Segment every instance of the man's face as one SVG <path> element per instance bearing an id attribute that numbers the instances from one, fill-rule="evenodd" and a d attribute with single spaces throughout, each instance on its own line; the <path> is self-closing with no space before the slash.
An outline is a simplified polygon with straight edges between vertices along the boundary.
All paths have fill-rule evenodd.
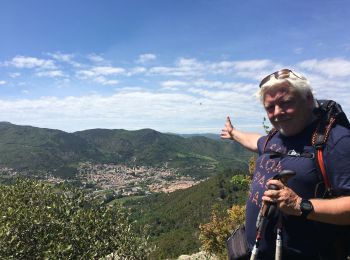
<path id="1" fill-rule="evenodd" d="M 312 114 L 313 100 L 311 95 L 306 99 L 302 98 L 299 93 L 295 91 L 289 86 L 285 84 L 281 84 L 281 85 L 273 87 L 272 89 L 266 91 L 264 95 L 264 99 L 263 103 L 269 119 L 271 123 L 279 132 L 285 136 L 291 136 L 295 135 L 299 133 L 310 123 L 312 118 Z"/>

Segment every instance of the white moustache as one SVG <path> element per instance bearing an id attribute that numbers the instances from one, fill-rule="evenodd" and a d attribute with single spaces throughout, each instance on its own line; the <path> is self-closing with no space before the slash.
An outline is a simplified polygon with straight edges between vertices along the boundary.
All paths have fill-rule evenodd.
<path id="1" fill-rule="evenodd" d="M 281 122 L 286 121 L 290 119 L 289 117 L 278 117 L 277 119 L 277 117 L 272 121 L 275 122 Z"/>

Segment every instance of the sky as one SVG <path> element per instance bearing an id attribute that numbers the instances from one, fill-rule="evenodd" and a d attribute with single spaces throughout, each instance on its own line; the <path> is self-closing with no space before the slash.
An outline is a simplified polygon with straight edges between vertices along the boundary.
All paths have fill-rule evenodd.
<path id="1" fill-rule="evenodd" d="M 261 103 L 254 95 L 262 78 L 267 75 L 282 68 L 290 68 L 307 77 L 313 87 L 317 98 L 336 100 L 350 116 L 350 0 L 344 0 L 122 0 L 0 0 L 0 120 L 15 124 L 57 129 L 69 132 L 97 128 L 136 130 L 146 128 L 151 128 L 161 132 L 184 133 L 219 133 L 224 126 L 226 115 L 230 116 L 235 127 L 244 131 L 264 132 L 262 124 L 265 115 Z"/>

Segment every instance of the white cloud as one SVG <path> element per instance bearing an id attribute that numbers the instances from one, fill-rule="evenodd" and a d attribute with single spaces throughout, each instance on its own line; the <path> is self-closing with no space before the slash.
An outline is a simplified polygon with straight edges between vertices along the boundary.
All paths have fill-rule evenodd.
<path id="1" fill-rule="evenodd" d="M 128 76 L 132 76 L 138 74 L 146 73 L 147 69 L 146 71 L 146 68 L 142 67 L 133 67 L 135 68 L 131 68 L 129 72 L 127 74 Z"/>
<path id="2" fill-rule="evenodd" d="M 16 56 L 10 61 L 6 62 L 6 65 L 11 66 L 13 66 L 17 68 L 31 68 L 50 69 L 54 69 L 57 67 L 56 66 L 53 60 L 37 59 L 39 58 L 32 57 L 20 56 Z"/>
<path id="3" fill-rule="evenodd" d="M 74 56 L 73 54 L 65 54 L 58 52 L 56 53 L 48 53 L 48 55 L 55 59 L 59 61 L 70 62 L 71 62 L 71 61 Z"/>
<path id="4" fill-rule="evenodd" d="M 86 57 L 92 62 L 98 64 L 109 64 L 109 63 L 103 56 L 93 53 L 90 54 Z"/>
<path id="5" fill-rule="evenodd" d="M 10 121 L 17 124 L 28 124 L 41 127 L 56 128 L 68 131 L 72 131 L 95 128 L 121 128 L 130 129 L 151 128 L 165 132 L 169 131 L 178 132 L 183 132 L 187 128 L 197 132 L 205 128 L 217 129 L 213 131 L 219 132 L 224 122 L 225 116 L 233 110 L 237 111 L 237 114 L 247 115 L 248 113 L 255 114 L 253 106 L 247 108 L 242 106 L 243 102 L 248 102 L 240 97 L 236 100 L 232 99 L 232 93 L 228 92 L 217 93 L 213 92 L 201 97 L 197 97 L 191 94 L 150 92 L 150 91 L 131 89 L 128 91 L 122 91 L 110 96 L 93 95 L 89 96 L 59 98 L 55 97 L 45 97 L 34 100 L 24 99 L 18 100 L 0 100 L 0 120 Z M 212 123 L 213 120 L 219 122 L 215 128 Z"/>
<path id="6" fill-rule="evenodd" d="M 81 93 L 73 84 L 83 85 L 86 81 L 99 85 L 112 86 L 107 91 L 117 91 L 113 96 L 98 95 L 108 88 L 94 88 L 93 84 L 85 84 L 83 93 L 95 93 L 96 95 L 59 98 L 49 97 L 33 100 L 0 100 L 0 120 L 13 121 L 13 123 L 34 125 L 71 131 L 97 127 L 106 128 L 124 128 L 128 129 L 151 128 L 161 131 L 169 131 L 184 132 L 184 129 L 192 129 L 192 133 L 202 129 L 221 129 L 226 115 L 232 114 L 235 123 L 240 126 L 254 126 L 254 131 L 261 130 L 263 111 L 258 101 L 253 97 L 260 79 L 274 71 L 288 66 L 267 59 L 257 60 L 241 60 L 203 61 L 191 58 L 180 58 L 175 60 L 172 65 L 164 66 L 160 63 L 153 67 L 137 66 L 124 67 L 108 65 L 102 57 L 96 55 L 95 63 L 83 64 L 80 68 L 63 66 L 58 69 L 46 69 L 44 60 L 21 56 L 24 59 L 13 59 L 11 65 L 36 69 L 21 74 L 21 79 L 27 84 L 23 88 L 29 89 L 31 94 L 36 96 L 33 79 L 41 83 L 39 77 L 33 77 L 29 73 L 43 77 L 63 77 L 58 81 L 62 86 L 62 94 Z M 302 61 L 294 66 L 307 76 L 318 93 L 323 95 L 316 95 L 321 98 L 331 97 L 340 102 L 345 110 L 350 109 L 350 94 L 347 77 L 350 76 L 349 60 L 339 58 L 337 59 L 311 60 Z M 73 56 L 66 54 L 51 54 L 52 59 L 56 62 L 71 62 Z M 66 76 L 73 73 L 76 77 L 71 83 Z M 14 73 L 12 78 L 20 76 Z M 62 80 L 67 80 L 63 87 Z M 74 92 L 63 92 L 71 89 Z M 18 83 L 13 86 L 20 88 Z M 25 95 L 28 90 L 22 90 Z"/>
<path id="7" fill-rule="evenodd" d="M 333 58 L 335 59 L 330 59 L 316 60 L 318 59 L 307 60 L 299 63 L 298 65 L 300 68 L 308 70 L 312 72 L 320 73 L 329 77 L 343 77 L 350 76 L 350 60 L 348 60 L 341 58 Z"/>
<path id="8" fill-rule="evenodd" d="M 96 82 L 103 85 L 115 85 L 119 83 L 119 81 L 117 80 L 109 80 L 102 76 L 98 76 L 100 77 L 97 77 L 93 80 Z"/>
<path id="9" fill-rule="evenodd" d="M 96 67 L 91 68 L 93 69 L 87 70 L 81 70 L 77 71 L 77 75 L 80 77 L 84 78 L 88 78 L 97 77 L 103 75 L 103 76 L 112 75 L 117 75 L 125 73 L 125 69 L 123 68 L 114 67 L 106 66 L 100 66 Z"/>
<path id="10" fill-rule="evenodd" d="M 198 87 L 203 87 L 219 89 L 233 90 L 236 91 L 244 92 L 248 93 L 256 88 L 256 85 L 252 84 L 242 83 L 232 82 L 212 81 L 211 81 L 204 79 L 201 79 L 194 81 L 191 85 Z"/>
<path id="11" fill-rule="evenodd" d="M 118 84 L 118 80 L 114 79 L 108 79 L 107 76 L 116 76 L 122 74 L 126 74 L 126 70 L 123 68 L 107 66 L 96 66 L 98 67 L 94 67 L 89 70 L 80 70 L 76 72 L 76 76 L 81 79 L 91 80 L 99 84 L 106 85 L 113 85 Z"/>
<path id="12" fill-rule="evenodd" d="M 165 81 L 161 83 L 161 87 L 162 86 L 166 88 L 178 87 L 187 86 L 188 84 L 187 82 L 181 81 L 175 81 L 177 80 L 173 81 L 169 80 L 170 81 Z"/>
<path id="13" fill-rule="evenodd" d="M 266 60 L 266 59 L 264 60 L 254 60 L 240 61 L 234 62 L 234 65 L 235 69 L 240 70 L 245 70 L 252 71 L 261 70 L 269 68 L 275 64 L 270 60 Z"/>
<path id="14" fill-rule="evenodd" d="M 295 54 L 302 54 L 303 52 L 303 48 L 299 47 L 300 48 L 295 48 L 294 51 Z"/>
<path id="15" fill-rule="evenodd" d="M 245 61 L 227 61 L 215 62 L 208 64 L 208 65 L 205 69 L 209 72 L 213 73 L 214 74 L 218 74 L 227 75 L 235 73 L 238 75 L 242 76 L 247 75 L 258 74 L 259 71 L 269 69 L 274 65 L 272 61 L 268 60 L 247 60 Z"/>
<path id="16" fill-rule="evenodd" d="M 15 73 L 11 73 L 8 75 L 12 78 L 16 78 L 20 76 L 22 74 L 18 72 L 13 72 Z"/>
<path id="17" fill-rule="evenodd" d="M 157 58 L 155 54 L 149 53 L 145 53 L 147 54 L 141 54 L 138 58 L 136 62 L 136 63 L 140 63 L 143 64 L 156 59 Z"/>
<path id="18" fill-rule="evenodd" d="M 342 104 L 344 103 L 339 101 L 342 99 L 349 99 L 350 101 L 350 94 L 348 80 L 344 80 L 344 78 L 339 77 L 341 78 L 328 77 L 322 74 L 312 73 L 311 73 L 306 76 L 315 90 L 316 98 L 325 99 L 335 99 L 341 103 Z"/>
<path id="19" fill-rule="evenodd" d="M 253 100 L 251 96 L 244 94 L 232 91 L 225 91 L 223 90 L 219 91 L 215 91 L 203 89 L 194 88 L 190 88 L 189 91 L 193 93 L 195 93 L 212 100 L 217 100 L 226 103 L 226 102 L 231 103 L 231 104 L 235 102 L 244 103 Z"/>
<path id="20" fill-rule="evenodd" d="M 161 82 L 161 86 L 165 89 L 179 90 L 178 86 L 183 88 L 181 89 L 185 89 L 182 87 L 191 87 L 192 91 L 195 87 L 201 89 L 205 89 L 209 88 L 219 90 L 230 90 L 236 92 L 247 93 L 251 93 L 255 91 L 256 89 L 256 85 L 254 84 L 241 83 L 233 82 L 213 81 L 207 80 L 202 78 L 197 80 L 189 81 L 170 80 Z"/>
<path id="21" fill-rule="evenodd" d="M 97 75 L 116 75 L 125 73 L 125 69 L 123 68 L 113 67 L 107 66 L 104 66 L 100 67 L 94 67 L 91 71 Z"/>
<path id="22" fill-rule="evenodd" d="M 64 75 L 63 71 L 59 70 L 54 70 L 50 71 L 41 71 L 36 73 L 37 76 L 42 77 L 52 77 L 50 78 L 59 77 L 64 77 Z"/>
<path id="23" fill-rule="evenodd" d="M 200 79 L 200 80 L 195 81 L 193 85 L 200 87 L 216 88 L 219 89 L 234 89 L 236 84 L 236 83 L 225 82 L 219 81 L 209 81 L 204 79 Z"/>
<path id="24" fill-rule="evenodd" d="M 73 60 L 73 59 L 75 55 L 73 54 L 67 54 L 59 52 L 55 52 L 57 53 L 48 53 L 49 56 L 58 61 L 63 62 L 70 64 L 74 67 L 78 67 L 77 68 L 82 66 L 81 64 Z"/>
<path id="25" fill-rule="evenodd" d="M 173 67 L 156 66 L 149 69 L 149 74 L 154 75 L 174 76 L 183 77 L 202 77 L 208 75 L 234 75 L 243 77 L 256 79 L 261 77 L 260 73 L 261 74 L 265 74 L 265 71 L 269 71 L 276 66 L 272 61 L 268 60 L 256 60 L 238 61 L 204 62 L 200 62 L 195 59 L 180 58 L 175 62 L 175 66 Z"/>
<path id="26" fill-rule="evenodd" d="M 190 67 L 196 69 L 201 69 L 203 68 L 203 64 L 199 62 L 195 59 L 181 58 L 179 58 L 176 63 L 177 67 Z"/>
<path id="27" fill-rule="evenodd" d="M 0 80 L 0 85 L 5 85 L 7 82 L 4 80 Z"/>
<path id="28" fill-rule="evenodd" d="M 203 69 L 200 69 L 188 66 L 187 65 L 183 66 L 183 64 L 178 64 L 178 66 L 176 67 L 164 67 L 160 66 L 156 67 L 153 67 L 148 70 L 149 74 L 154 75 L 174 76 L 184 77 L 189 76 L 200 76 L 204 73 Z"/>
<path id="29" fill-rule="evenodd" d="M 172 75 L 177 76 L 180 74 L 176 71 L 178 70 L 175 68 L 168 67 L 156 66 L 157 67 L 152 67 L 149 71 L 150 74 L 159 75 Z"/>

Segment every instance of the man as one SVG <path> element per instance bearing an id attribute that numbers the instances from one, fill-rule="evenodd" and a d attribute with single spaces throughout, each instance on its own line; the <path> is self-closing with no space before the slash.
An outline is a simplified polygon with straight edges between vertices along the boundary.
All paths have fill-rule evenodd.
<path id="1" fill-rule="evenodd" d="M 260 84 L 259 95 L 268 117 L 272 125 L 278 132 L 268 140 L 266 136 L 238 131 L 232 125 L 228 116 L 220 137 L 226 139 L 232 139 L 240 143 L 249 150 L 257 151 L 259 155 L 256 162 L 256 169 L 254 174 L 246 206 L 246 233 L 249 246 L 253 247 L 256 236 L 256 222 L 262 203 L 275 203 L 282 214 L 281 223 L 276 216 L 270 218 L 260 243 L 258 259 L 274 259 L 277 222 L 282 226 L 283 248 L 282 259 L 335 259 L 334 241 L 338 231 L 350 224 L 350 131 L 344 127 L 337 125 L 331 130 L 323 156 L 328 174 L 336 197 L 331 199 L 316 198 L 315 194 L 320 192 L 320 181 L 314 158 L 314 149 L 311 142 L 315 129 L 319 121 L 315 113 L 317 103 L 314 98 L 311 87 L 306 78 L 288 69 L 283 69 L 264 78 Z M 283 170 L 290 170 L 295 171 L 296 175 L 288 181 L 288 185 L 272 178 Z M 276 186 L 278 190 L 268 190 L 267 187 L 272 184 Z M 276 156 L 277 153 L 284 156 Z"/>

